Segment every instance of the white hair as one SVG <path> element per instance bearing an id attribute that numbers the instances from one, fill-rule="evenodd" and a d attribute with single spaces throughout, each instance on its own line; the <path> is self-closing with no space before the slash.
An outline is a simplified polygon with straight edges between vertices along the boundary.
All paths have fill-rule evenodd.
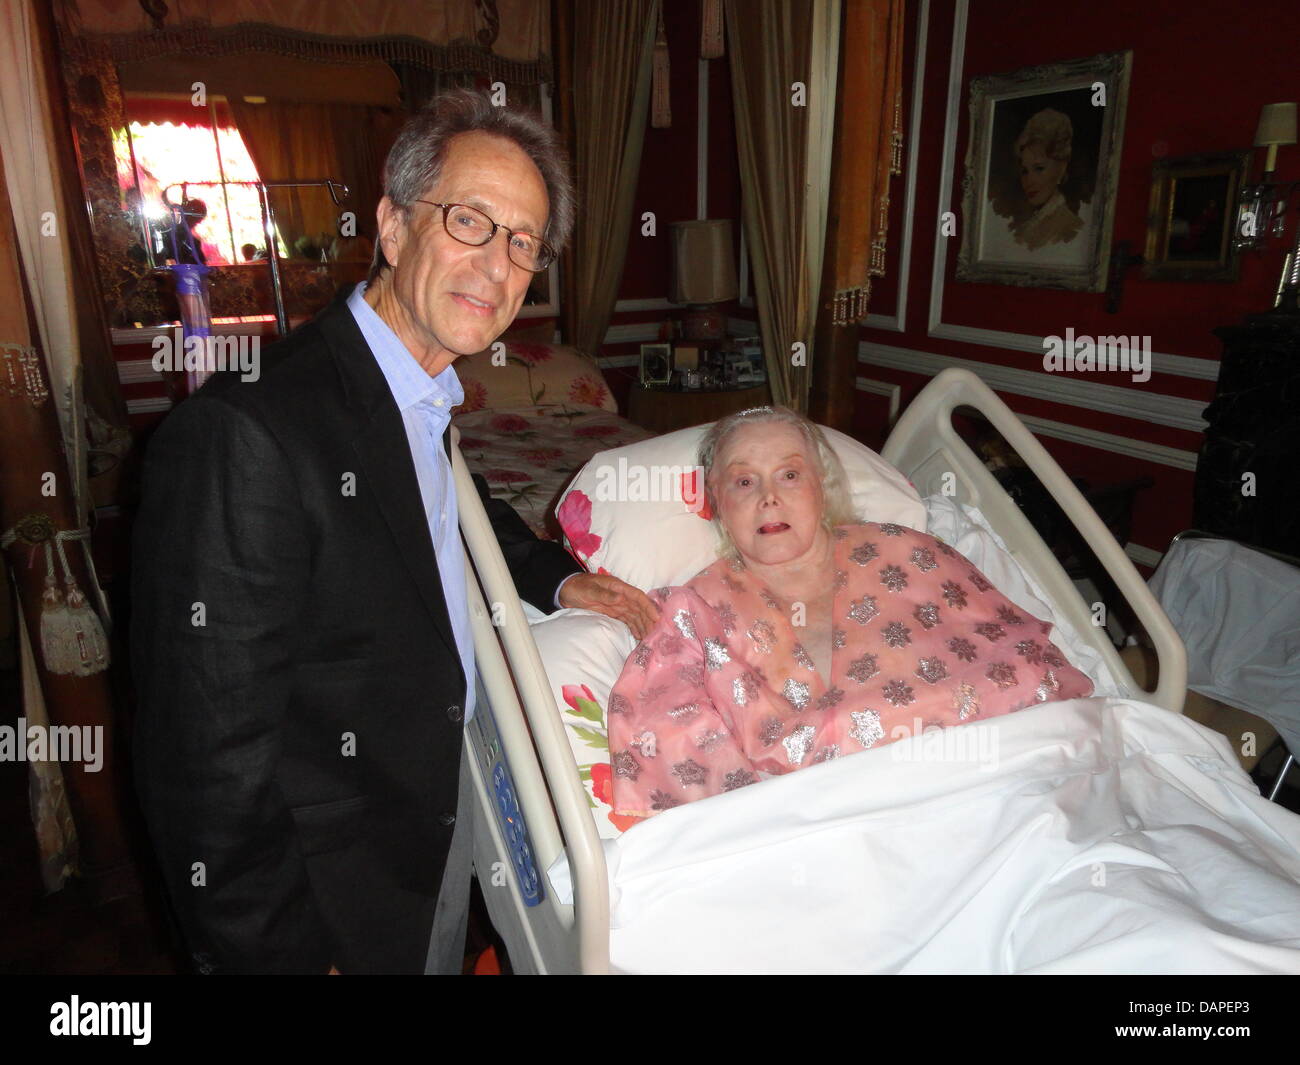
<path id="1" fill-rule="evenodd" d="M 817 469 L 823 492 L 822 526 L 829 532 L 839 525 L 861 521 L 854 511 L 846 473 L 839 459 L 819 426 L 792 409 L 782 406 L 764 406 L 743 411 L 718 420 L 707 430 L 700 443 L 698 451 L 698 464 L 702 467 L 705 495 L 720 542 L 720 556 L 738 556 L 738 549 L 719 517 L 713 477 L 714 466 L 726 440 L 734 431 L 744 426 L 764 424 L 787 425 L 797 430 L 803 438 L 807 450 Z"/>

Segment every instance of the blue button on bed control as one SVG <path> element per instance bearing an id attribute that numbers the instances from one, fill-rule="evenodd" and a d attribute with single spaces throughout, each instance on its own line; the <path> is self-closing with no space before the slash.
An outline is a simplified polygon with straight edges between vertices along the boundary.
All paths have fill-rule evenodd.
<path id="1" fill-rule="evenodd" d="M 535 906 L 541 902 L 540 880 L 528 841 L 527 830 L 513 787 L 513 782 L 503 761 L 498 761 L 492 766 L 491 776 L 494 794 L 496 798 L 501 829 L 514 866 L 523 901 L 526 906 Z"/>

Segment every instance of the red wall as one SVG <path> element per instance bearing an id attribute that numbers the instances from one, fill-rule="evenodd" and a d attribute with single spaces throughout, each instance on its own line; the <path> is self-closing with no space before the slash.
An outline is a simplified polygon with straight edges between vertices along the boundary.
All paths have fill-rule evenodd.
<path id="1" fill-rule="evenodd" d="M 956 0 L 930 0 L 920 129 L 907 131 L 918 143 L 915 219 L 905 332 L 863 328 L 864 340 L 1042 373 L 1041 355 L 930 337 L 926 327 L 939 211 L 952 210 L 962 227 L 961 187 L 968 134 L 968 84 L 973 77 L 1112 51 L 1132 50 L 1132 73 L 1122 145 L 1113 241 L 1128 240 L 1137 253 L 1144 249 L 1153 160 L 1250 147 L 1262 104 L 1295 98 L 1300 82 L 1294 75 L 1294 31 L 1298 22 L 1294 0 L 1258 0 L 1248 8 L 1222 0 L 1157 0 L 1141 5 L 1102 0 L 1084 5 L 1031 5 L 973 0 L 968 10 L 950 204 L 938 204 Z M 939 240 L 946 265 L 941 322 L 1032 335 L 1147 335 L 1155 352 L 1217 360 L 1221 346 L 1210 330 L 1269 307 L 1281 266 L 1282 248 L 1243 255 L 1239 283 L 1147 282 L 1138 267 L 1127 271 L 1121 313 L 1106 314 L 1104 294 L 964 283 L 953 280 L 960 237 Z M 1138 498 L 1133 543 L 1161 552 L 1175 533 L 1191 524 L 1192 472 L 1089 446 L 1041 438 L 1067 472 L 1102 485 L 1150 474 L 1157 484 Z M 1072 405 L 1001 394 L 1013 411 L 1193 452 L 1200 446 L 1201 434 Z M 1143 395 L 1169 395 L 1207 402 L 1213 397 L 1214 381 L 1156 372 L 1143 384 L 1117 373 L 1076 374 L 1085 380 L 1132 389 Z M 878 283 L 871 302 L 874 313 L 894 313 L 906 174 L 894 180 L 888 276 Z M 878 437 L 885 419 L 885 399 L 859 392 L 856 426 L 865 440 Z M 902 384 L 904 403 L 926 382 L 924 376 L 864 364 L 862 376 Z M 920 2 L 912 5 L 903 114 L 910 114 Z M 1300 178 L 1300 147 L 1279 153 L 1279 179 Z"/>

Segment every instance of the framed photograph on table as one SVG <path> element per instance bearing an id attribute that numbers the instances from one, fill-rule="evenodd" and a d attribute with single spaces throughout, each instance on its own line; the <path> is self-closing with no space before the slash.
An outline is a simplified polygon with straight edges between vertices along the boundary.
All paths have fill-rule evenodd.
<path id="1" fill-rule="evenodd" d="M 970 123 L 963 193 L 962 241 L 955 278 L 963 281 L 1090 291 L 1104 291 L 1109 261 L 1117 180 L 1132 57 L 1127 50 L 972 79 L 969 97 Z"/>
<path id="2" fill-rule="evenodd" d="M 642 343 L 640 347 L 640 385 L 645 386 L 666 385 L 670 383 L 672 372 L 672 346 L 667 343 L 656 343 L 648 344 Z"/>
<path id="3" fill-rule="evenodd" d="M 1233 240 L 1238 198 L 1247 174 L 1250 154 L 1245 150 L 1158 160 L 1153 167 L 1144 270 L 1144 277 L 1155 280 L 1238 281 L 1239 262 Z"/>

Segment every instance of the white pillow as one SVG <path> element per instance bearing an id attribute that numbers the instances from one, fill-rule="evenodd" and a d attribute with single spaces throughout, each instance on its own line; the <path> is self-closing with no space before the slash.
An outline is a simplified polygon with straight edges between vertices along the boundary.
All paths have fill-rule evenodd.
<path id="1" fill-rule="evenodd" d="M 612 820 L 610 764 L 606 714 L 610 692 L 636 642 L 626 625 L 609 617 L 584 610 L 562 610 L 532 624 L 530 630 L 540 653 L 592 811 L 600 838 L 617 838 L 624 826 Z"/>
<path id="2" fill-rule="evenodd" d="M 708 425 L 689 428 L 596 454 L 577 475 L 555 511 L 569 549 L 591 572 L 607 572 L 643 590 L 683 584 L 718 558 L 718 537 L 703 508 L 701 471 L 696 465 L 699 444 Z M 890 522 L 926 532 L 925 509 L 912 483 L 871 449 L 842 433 L 823 427 L 823 432 L 846 470 L 856 514 L 863 521 Z"/>

